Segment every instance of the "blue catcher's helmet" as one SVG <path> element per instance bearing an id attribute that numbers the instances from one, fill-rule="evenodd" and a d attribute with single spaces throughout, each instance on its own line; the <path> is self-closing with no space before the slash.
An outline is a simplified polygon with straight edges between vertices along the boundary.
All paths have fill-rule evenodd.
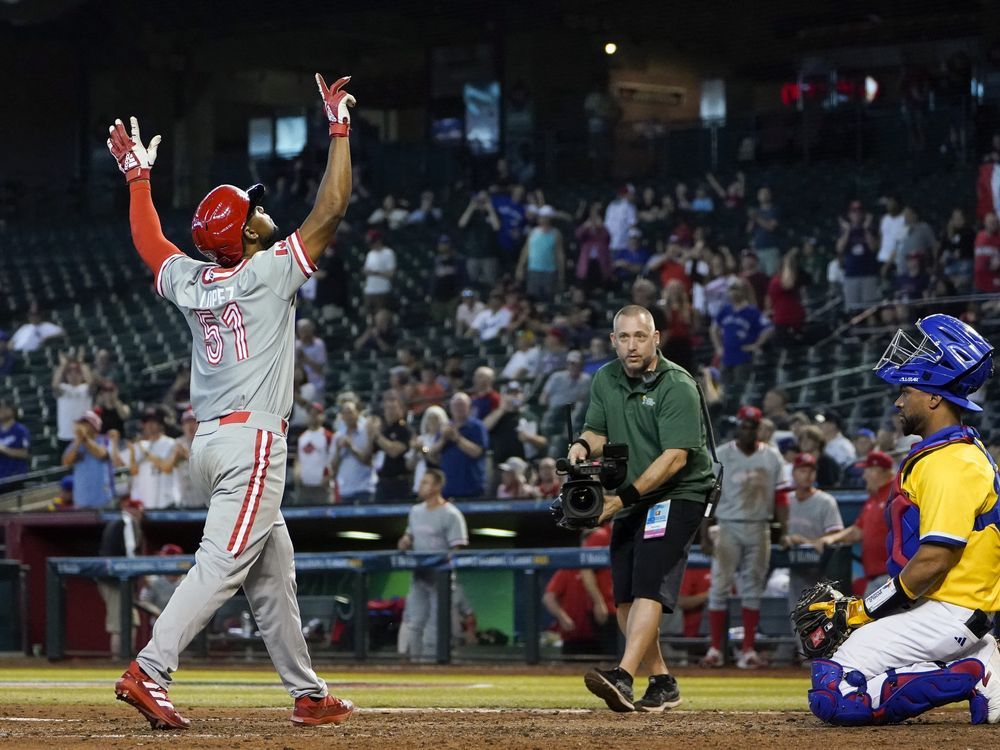
<path id="1" fill-rule="evenodd" d="M 901 330 L 897 332 L 874 369 L 878 377 L 893 385 L 908 386 L 929 393 L 937 394 L 963 408 L 973 411 L 982 411 L 980 407 L 966 397 L 980 388 L 993 373 L 993 346 L 970 326 L 951 316 L 943 314 L 932 314 L 917 321 L 916 325 L 924 338 L 917 344 Z"/>

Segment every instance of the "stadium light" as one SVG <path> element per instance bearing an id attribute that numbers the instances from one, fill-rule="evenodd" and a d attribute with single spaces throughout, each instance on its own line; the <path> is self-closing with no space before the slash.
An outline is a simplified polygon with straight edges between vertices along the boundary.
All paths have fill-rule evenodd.
<path id="1" fill-rule="evenodd" d="M 606 54 L 610 56 L 615 54 L 617 51 L 617 44 L 613 42 L 607 42 L 604 46 L 604 50 Z"/>

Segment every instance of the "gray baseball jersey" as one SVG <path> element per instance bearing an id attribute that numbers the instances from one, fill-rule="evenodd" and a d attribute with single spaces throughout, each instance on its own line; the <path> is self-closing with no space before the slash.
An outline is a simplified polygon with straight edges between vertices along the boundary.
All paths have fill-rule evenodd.
<path id="1" fill-rule="evenodd" d="M 261 411 L 287 419 L 292 409 L 294 353 L 294 304 L 297 290 L 313 273 L 315 266 L 305 251 L 298 231 L 229 269 L 180 255 L 172 255 L 162 265 L 156 279 L 157 292 L 178 307 L 184 315 L 193 335 L 191 370 L 191 393 L 193 410 L 199 421 L 211 420 L 235 411 Z"/>
<path id="2" fill-rule="evenodd" d="M 468 535 L 466 522 L 460 510 L 450 502 L 429 510 L 425 502 L 421 502 L 412 507 L 409 514 L 407 530 L 413 541 L 413 552 L 421 553 L 448 552 L 452 547 L 468 545 Z"/>
<path id="3" fill-rule="evenodd" d="M 782 478 L 782 459 L 777 450 L 760 442 L 756 451 L 748 456 L 732 441 L 718 448 L 719 460 L 725 468 L 725 474 L 721 497 L 715 513 L 718 520 L 769 521 L 773 515 L 775 491 Z"/>
<path id="4" fill-rule="evenodd" d="M 789 512 L 788 527 L 789 533 L 800 535 L 808 539 L 815 539 L 824 535 L 844 528 L 843 522 L 836 499 L 832 495 L 820 490 L 816 490 L 807 498 L 801 501 L 792 493 L 789 499 Z"/>

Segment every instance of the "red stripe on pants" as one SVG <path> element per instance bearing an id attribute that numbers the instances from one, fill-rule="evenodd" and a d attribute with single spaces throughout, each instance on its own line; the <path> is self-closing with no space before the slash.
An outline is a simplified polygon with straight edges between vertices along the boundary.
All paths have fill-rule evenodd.
<path id="1" fill-rule="evenodd" d="M 255 443 L 254 454 L 254 462 L 243 503 L 226 550 L 232 552 L 237 542 L 238 536 L 246 513 L 254 495 L 255 485 L 255 481 L 261 465 L 261 457 L 260 452 L 261 440 L 265 433 L 258 429 Z"/>
<path id="2" fill-rule="evenodd" d="M 252 509 L 246 531 L 238 548 L 234 553 L 234 557 L 238 557 L 246 547 L 260 503 L 263 494 L 269 462 L 270 451 L 273 440 L 273 435 L 269 432 L 264 433 L 265 444 L 258 489 L 251 506 Z"/>

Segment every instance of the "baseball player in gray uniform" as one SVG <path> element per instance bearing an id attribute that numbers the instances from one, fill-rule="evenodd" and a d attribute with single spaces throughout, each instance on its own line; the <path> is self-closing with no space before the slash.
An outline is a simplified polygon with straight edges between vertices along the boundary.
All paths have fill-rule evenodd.
<path id="1" fill-rule="evenodd" d="M 720 462 L 727 468 L 716 514 L 719 535 L 712 551 L 711 584 L 708 603 L 711 645 L 700 665 L 707 667 L 721 667 L 724 663 L 722 646 L 729 596 L 735 581 L 741 599 L 744 636 L 741 653 L 736 664 L 740 669 L 760 668 L 762 662 L 755 649 L 756 628 L 760 618 L 761 597 L 766 583 L 770 559 L 770 521 L 776 514 L 781 521 L 786 518 L 787 506 L 775 507 L 776 490 L 781 481 L 783 461 L 777 450 L 757 439 L 763 416 L 761 410 L 752 406 L 741 406 L 737 413 L 736 439 L 721 446 L 718 451 Z"/>
<path id="2" fill-rule="evenodd" d="M 127 181 L 130 193 L 130 222 L 134 245 L 155 276 L 156 291 L 180 309 L 192 330 L 191 396 L 198 427 L 191 449 L 192 481 L 203 485 L 211 502 L 195 563 L 155 623 L 151 640 L 116 683 L 116 696 L 139 710 L 155 729 L 185 729 L 190 724 L 174 707 L 166 694 L 180 654 L 220 607 L 242 586 L 276 670 L 295 701 L 291 721 L 301 725 L 338 724 L 350 718 L 355 706 L 328 693 L 325 682 L 315 674 L 302 632 L 297 602 L 292 543 L 279 508 L 285 482 L 287 420 L 292 409 L 295 299 L 298 288 L 314 273 L 317 261 L 333 237 L 351 195 L 351 165 L 348 138 L 353 97 L 343 89 L 350 77 L 339 78 L 330 88 L 318 73 L 316 79 L 330 124 L 331 145 L 315 205 L 298 230 L 283 239 L 261 203 L 265 188 L 258 184 L 245 191 L 227 184 L 212 190 L 197 207 L 191 228 L 195 244 L 213 263 L 192 260 L 164 238 L 151 197 L 149 176 L 161 137 L 157 136 L 143 147 L 136 118 L 131 118 L 131 137 L 119 119 L 110 129 L 109 147 Z"/>

